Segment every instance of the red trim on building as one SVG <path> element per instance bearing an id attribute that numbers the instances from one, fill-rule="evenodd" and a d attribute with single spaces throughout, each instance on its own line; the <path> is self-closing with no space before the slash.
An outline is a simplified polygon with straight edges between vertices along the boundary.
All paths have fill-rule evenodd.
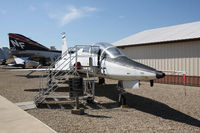
<path id="1" fill-rule="evenodd" d="M 164 78 L 155 80 L 155 82 L 159 83 L 172 84 L 182 85 L 191 86 L 200 86 L 200 77 L 198 76 L 188 76 L 186 75 L 184 80 L 184 76 L 182 75 L 166 75 Z"/>

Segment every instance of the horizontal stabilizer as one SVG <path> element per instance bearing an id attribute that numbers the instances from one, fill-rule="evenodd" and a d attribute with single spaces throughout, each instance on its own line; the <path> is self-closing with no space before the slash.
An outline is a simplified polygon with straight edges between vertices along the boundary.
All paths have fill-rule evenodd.
<path id="1" fill-rule="evenodd" d="M 14 56 L 14 61 L 15 59 L 16 64 L 24 64 L 26 61 L 26 59 L 27 61 L 29 57 L 18 57 Z"/>

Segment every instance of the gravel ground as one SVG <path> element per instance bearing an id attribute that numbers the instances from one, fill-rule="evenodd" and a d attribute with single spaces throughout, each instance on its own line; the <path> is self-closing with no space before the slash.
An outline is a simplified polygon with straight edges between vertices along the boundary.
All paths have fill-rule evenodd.
<path id="1" fill-rule="evenodd" d="M 87 105 L 85 111 L 85 115 L 80 116 L 78 115 L 72 115 L 70 109 L 57 108 L 51 109 L 46 108 L 30 110 L 26 111 L 51 127 L 59 133 L 70 132 L 116 132 L 114 133 L 128 132 L 181 132 L 179 133 L 186 132 L 184 133 L 193 132 L 200 133 L 200 87 L 194 87 L 174 85 L 157 84 L 153 87 L 149 87 L 149 83 L 143 82 L 141 84 L 141 88 L 137 90 L 128 90 L 126 95 L 129 108 L 122 108 L 124 109 L 117 108 L 117 98 L 116 81 L 110 80 L 106 80 L 106 85 L 102 86 L 96 86 L 96 100 L 100 103 L 95 105 Z M 20 102 L 31 101 L 38 92 L 39 84 L 38 73 L 33 74 L 29 79 L 25 75 L 29 72 L 18 72 L 8 71 L 11 69 L 4 69 L 0 68 L 0 94 L 15 103 Z M 58 95 L 67 95 L 68 92 L 61 87 L 56 93 Z"/>

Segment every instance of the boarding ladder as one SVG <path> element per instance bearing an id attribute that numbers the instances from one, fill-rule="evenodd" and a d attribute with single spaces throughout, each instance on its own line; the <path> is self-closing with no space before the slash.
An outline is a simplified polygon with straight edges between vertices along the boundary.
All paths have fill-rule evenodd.
<path id="1" fill-rule="evenodd" d="M 34 102 L 37 103 L 42 103 L 48 95 L 49 95 L 55 91 L 58 87 L 58 83 L 61 83 L 59 82 L 66 79 L 62 78 L 58 78 L 58 77 L 66 75 L 77 75 L 77 56 L 77 52 L 76 53 L 76 54 L 72 54 L 72 52 L 77 50 L 77 46 L 70 48 L 63 54 L 58 58 L 48 67 L 46 71 L 41 74 L 40 79 L 39 85 L 40 87 L 39 92 L 34 98 Z M 64 58 L 65 61 L 64 61 L 58 65 L 58 62 L 62 60 Z M 75 64 L 74 66 L 70 63 L 75 60 Z M 57 65 L 56 68 L 55 65 Z"/>
<path id="2" fill-rule="evenodd" d="M 68 81 L 67 77 L 70 78 L 68 77 L 80 76 L 77 71 L 78 68 L 77 63 L 77 59 L 79 55 L 78 56 L 77 52 L 80 47 L 78 45 L 71 48 L 68 48 L 68 50 L 53 62 L 44 73 L 41 74 L 41 79 L 39 83 L 40 89 L 39 88 L 39 92 L 34 98 L 34 102 L 37 104 L 42 103 L 47 97 L 47 96 L 56 91 L 56 88 L 57 90 L 59 86 L 58 85 L 59 83 L 63 83 Z M 94 80 L 87 80 L 83 83 L 85 83 L 85 88 L 84 93 L 88 93 L 92 94 L 94 100 Z M 89 74 L 89 67 L 86 67 L 87 73 L 87 78 L 90 78 L 88 72 Z M 61 62 L 58 66 L 58 62 L 62 60 L 63 60 L 63 57 L 65 61 Z M 93 76 L 94 77 L 95 77 L 94 73 Z M 57 65 L 56 67 L 54 66 Z M 92 81 L 93 83 L 90 82 Z"/>

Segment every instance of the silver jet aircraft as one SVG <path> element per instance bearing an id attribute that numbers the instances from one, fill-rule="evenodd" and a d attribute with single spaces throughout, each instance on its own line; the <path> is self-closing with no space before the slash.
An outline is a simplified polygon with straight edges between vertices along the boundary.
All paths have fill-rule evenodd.
<path id="1" fill-rule="evenodd" d="M 56 63 L 55 68 L 57 70 L 67 70 L 73 66 L 75 66 L 75 64 L 77 60 L 78 67 L 78 71 L 82 73 L 84 73 L 88 72 L 88 66 L 90 70 L 89 69 L 90 74 L 94 74 L 102 80 L 104 78 L 108 78 L 118 80 L 120 81 L 124 88 L 138 88 L 139 86 L 139 81 L 142 80 L 149 80 L 151 84 L 152 87 L 153 85 L 153 80 L 161 78 L 163 78 L 166 74 L 153 68 L 135 61 L 130 59 L 123 54 L 119 49 L 112 45 L 108 43 L 101 42 L 90 46 L 79 46 L 78 45 L 76 49 L 69 49 L 68 50 L 65 35 L 64 33 L 63 36 L 62 58 Z M 76 58 L 71 59 L 70 63 L 69 64 L 70 55 L 71 57 L 76 56 L 78 57 Z M 65 53 L 68 52 L 67 54 Z"/>
<path id="2" fill-rule="evenodd" d="M 102 42 L 91 45 L 84 45 L 76 46 L 72 48 L 68 48 L 66 40 L 65 33 L 63 33 L 62 36 L 62 42 L 63 40 L 62 49 L 62 53 L 60 58 L 56 61 L 55 66 L 54 68 L 50 68 L 49 70 L 56 71 L 68 71 L 70 70 L 77 65 L 78 73 L 85 74 L 89 73 L 90 75 L 94 75 L 99 78 L 101 83 L 105 82 L 104 81 L 104 78 L 114 79 L 119 81 L 123 88 L 139 88 L 139 81 L 150 81 L 150 85 L 153 86 L 153 80 L 163 78 L 166 74 L 161 71 L 157 70 L 153 68 L 130 59 L 126 56 L 116 47 L 108 43 L 106 43 Z M 26 69 L 27 72 L 27 70 L 38 71 L 45 71 L 48 69 Z"/>
<path id="3" fill-rule="evenodd" d="M 140 82 L 141 80 L 150 81 L 150 85 L 153 86 L 153 81 L 156 79 L 163 78 L 166 74 L 161 71 L 159 71 L 153 68 L 135 61 L 130 59 L 123 54 L 119 49 L 112 45 L 108 43 L 98 43 L 91 45 L 77 45 L 68 49 L 65 34 L 64 32 L 62 35 L 63 44 L 62 47 L 62 52 L 61 57 L 56 60 L 51 66 L 55 66 L 56 67 L 45 69 L 27 69 L 25 70 L 40 71 L 48 71 L 49 73 L 47 77 L 48 80 L 47 85 L 49 85 L 49 89 L 47 91 L 51 90 L 56 84 L 52 85 L 52 79 L 57 79 L 59 80 L 63 78 L 61 73 L 60 78 L 58 72 L 67 73 L 71 72 L 79 74 L 80 76 L 91 75 L 99 78 L 99 83 L 103 83 L 105 82 L 104 78 L 115 79 L 113 80 L 118 80 L 118 88 L 120 92 L 119 97 L 119 101 L 125 101 L 125 98 L 123 94 L 125 88 L 130 88 L 135 89 L 139 88 Z"/>

